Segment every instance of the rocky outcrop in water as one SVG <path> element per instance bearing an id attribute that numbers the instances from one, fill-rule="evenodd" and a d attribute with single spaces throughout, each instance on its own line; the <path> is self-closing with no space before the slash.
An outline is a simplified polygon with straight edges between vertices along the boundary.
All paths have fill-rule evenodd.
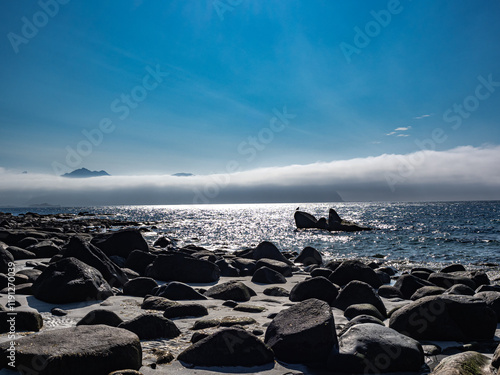
<path id="1" fill-rule="evenodd" d="M 364 227 L 352 222 L 346 220 L 342 220 L 339 216 L 334 209 L 330 209 L 329 214 L 328 220 L 324 218 L 317 219 L 312 215 L 306 212 L 300 211 L 299 210 L 295 211 L 294 216 L 295 221 L 297 229 L 319 229 L 331 231 L 343 231 L 350 232 L 359 231 L 372 230 L 373 228 Z"/>

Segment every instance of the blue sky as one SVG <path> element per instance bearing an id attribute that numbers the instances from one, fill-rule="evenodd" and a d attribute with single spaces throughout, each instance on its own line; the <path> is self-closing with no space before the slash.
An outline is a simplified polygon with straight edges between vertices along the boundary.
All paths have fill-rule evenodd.
<path id="1" fill-rule="evenodd" d="M 0 1 L 0 57 L 0 167 L 10 171 L 27 171 L 31 173 L 54 173 L 54 167 L 104 169 L 113 175 L 145 175 L 190 172 L 201 175 L 226 172 L 228 161 L 236 161 L 241 171 L 394 154 L 406 155 L 423 149 L 445 151 L 461 146 L 500 145 L 499 115 L 500 87 L 482 87 L 477 98 L 477 87 L 487 81 L 500 82 L 500 2 L 491 1 L 320 1 L 234 0 L 198 1 L 54 0 L 28 1 Z M 90 152 L 81 142 L 87 142 L 82 132 L 95 132 L 103 119 L 113 122 Z M 270 130 L 271 120 L 285 107 L 291 118 L 279 131 Z M 134 93 L 144 95 L 139 103 L 132 102 L 125 116 L 121 96 Z M 148 79 L 149 90 L 145 90 L 143 81 L 152 70 L 162 71 L 161 82 Z M 36 35 L 30 35 L 25 20 L 39 24 Z M 68 149 L 76 151 L 80 143 L 79 157 L 68 164 Z M 360 40 L 356 39 L 357 29 L 372 35 Z M 438 128 L 439 142 L 428 142 Z M 345 45 L 357 50 L 346 58 Z M 458 113 L 456 103 L 472 110 Z"/>

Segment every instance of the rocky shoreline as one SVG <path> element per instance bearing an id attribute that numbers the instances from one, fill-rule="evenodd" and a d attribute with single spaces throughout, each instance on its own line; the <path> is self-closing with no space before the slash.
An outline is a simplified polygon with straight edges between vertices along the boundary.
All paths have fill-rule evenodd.
<path id="1" fill-rule="evenodd" d="M 145 224 L 83 213 L 76 215 L 0 214 L 0 374 L 172 374 L 255 373 L 270 374 L 368 374 L 372 373 L 451 374 L 497 374 L 500 363 L 498 323 L 500 319 L 500 286 L 490 268 L 471 270 L 457 263 L 437 270 L 424 267 L 398 269 L 382 259 L 326 260 L 318 250 L 306 246 L 300 253 L 281 251 L 271 242 L 262 242 L 258 246 L 236 251 L 210 250 L 194 245 L 178 247 L 173 239 L 159 237 L 147 242 L 141 232 L 154 228 L 154 223 Z"/>

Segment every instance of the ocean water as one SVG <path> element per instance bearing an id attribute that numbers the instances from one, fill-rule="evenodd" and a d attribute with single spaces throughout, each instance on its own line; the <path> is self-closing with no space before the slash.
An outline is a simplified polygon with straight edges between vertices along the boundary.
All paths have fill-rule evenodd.
<path id="1" fill-rule="evenodd" d="M 150 225 L 154 222 L 157 229 L 144 233 L 146 238 L 153 240 L 161 234 L 177 240 L 178 245 L 194 244 L 211 249 L 235 250 L 253 246 L 265 240 L 275 243 L 280 249 L 299 251 L 309 245 L 323 252 L 325 258 L 330 259 L 382 256 L 389 262 L 436 265 L 457 262 L 468 265 L 482 266 L 486 263 L 500 264 L 500 201 L 471 202 L 389 203 L 385 202 L 363 203 L 318 203 L 226 205 L 182 206 L 117 206 L 62 208 L 0 208 L 0 211 L 17 214 L 29 211 L 43 214 L 52 213 L 75 213 L 86 211 L 97 214 L 113 214 L 115 218 L 136 221 Z M 327 216 L 329 207 L 333 207 L 343 219 L 349 220 L 377 229 L 372 231 L 347 233 L 316 230 L 296 230 L 293 215 L 297 207 L 318 217 Z"/>

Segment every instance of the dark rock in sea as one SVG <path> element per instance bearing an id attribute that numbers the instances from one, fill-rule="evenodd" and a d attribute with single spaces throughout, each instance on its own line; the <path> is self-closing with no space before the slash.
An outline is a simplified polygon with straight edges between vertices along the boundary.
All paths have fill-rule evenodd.
<path id="1" fill-rule="evenodd" d="M 156 247 L 165 248 L 171 245 L 172 245 L 172 241 L 166 237 L 165 236 L 161 236 L 154 242 L 153 246 Z"/>
<path id="2" fill-rule="evenodd" d="M 296 263 L 301 263 L 305 266 L 307 266 L 313 264 L 321 265 L 323 262 L 321 253 L 319 251 L 312 247 L 305 247 L 297 257 L 294 261 Z"/>
<path id="3" fill-rule="evenodd" d="M 270 259 L 275 260 L 289 264 L 292 264 L 280 251 L 273 243 L 266 241 L 262 241 L 253 251 L 252 256 L 254 260 L 266 259 Z"/>
<path id="4" fill-rule="evenodd" d="M 264 365 L 273 362 L 274 358 L 273 351 L 254 335 L 240 328 L 224 328 L 211 335 L 196 342 L 179 354 L 177 359 L 182 362 L 198 366 L 243 366 L 248 367 Z"/>
<path id="5" fill-rule="evenodd" d="M 362 303 L 360 304 L 354 304 L 349 306 L 344 312 L 345 317 L 350 320 L 358 316 L 368 315 L 376 318 L 380 320 L 384 320 L 385 318 L 376 307 L 371 304 L 367 303 Z"/>
<path id="6" fill-rule="evenodd" d="M 16 359 L 15 363 L 17 370 L 24 374 L 51 375 L 86 375 L 90 374 L 101 375 L 108 374 L 113 371 L 125 368 L 138 369 L 142 366 L 142 348 L 137 335 L 122 329 L 105 326 L 80 326 L 46 331 L 18 339 L 16 347 Z M 9 343 L 0 344 L 0 368 L 7 368 Z"/>
<path id="7" fill-rule="evenodd" d="M 103 300 L 112 295 L 113 295 L 112 289 L 98 270 L 74 258 L 66 258 L 54 263 L 50 264 L 40 275 L 33 284 L 32 288 L 35 297 L 43 301 L 51 303 L 64 303 L 79 302 L 93 300 Z"/>
<path id="8" fill-rule="evenodd" d="M 170 319 L 176 318 L 193 317 L 198 317 L 208 315 L 208 311 L 206 307 L 202 305 L 194 303 L 187 303 L 185 304 L 175 303 L 165 309 L 163 316 Z"/>
<path id="9" fill-rule="evenodd" d="M 447 290 L 446 289 L 446 294 L 457 295 L 467 295 L 472 296 L 476 293 L 473 289 L 466 285 L 462 284 L 456 284 Z"/>
<path id="10" fill-rule="evenodd" d="M 382 285 L 377 291 L 378 295 L 381 297 L 390 299 L 393 298 L 397 298 L 404 299 L 403 295 L 402 294 L 399 289 L 394 287 L 395 286 L 387 285 Z"/>
<path id="11" fill-rule="evenodd" d="M 344 326 L 343 326 L 338 335 L 339 337 L 341 336 L 346 332 L 353 326 L 360 324 L 370 323 L 377 324 L 383 326 L 385 326 L 382 320 L 370 315 L 359 315 L 354 317 Z"/>
<path id="12" fill-rule="evenodd" d="M 487 292 L 483 292 L 477 293 L 476 292 L 475 297 L 479 298 L 484 301 L 489 308 L 490 308 L 496 313 L 497 317 L 497 321 L 500 322 L 500 292 L 494 291 L 485 291 Z"/>
<path id="13" fill-rule="evenodd" d="M 266 266 L 262 266 L 254 272 L 251 281 L 255 283 L 271 284 L 286 283 L 285 277 L 280 273 Z"/>
<path id="14" fill-rule="evenodd" d="M 480 353 L 472 351 L 468 351 L 466 352 L 452 355 L 441 360 L 441 361 L 435 368 L 431 375 L 493 375 L 489 365 L 490 362 L 488 357 Z"/>
<path id="15" fill-rule="evenodd" d="M 150 292 L 159 285 L 157 283 L 154 279 L 146 277 L 139 277 L 134 279 L 133 279 L 126 282 L 123 287 L 123 294 L 132 296 L 143 297 L 147 295 L 152 293 Z"/>
<path id="16" fill-rule="evenodd" d="M 2 248 L 0 248 L 0 273 L 7 274 L 8 274 L 10 268 L 11 270 L 12 268 L 11 264 L 13 264 L 14 260 L 14 258 L 12 254 L 7 250 Z"/>
<path id="17" fill-rule="evenodd" d="M 122 287 L 128 280 L 127 276 L 124 273 L 117 265 L 110 260 L 108 256 L 95 246 L 87 242 L 82 238 L 74 235 L 63 248 L 62 251 L 63 258 L 76 258 L 98 270 L 112 287 Z"/>
<path id="18" fill-rule="evenodd" d="M 363 263 L 357 260 L 346 260 L 341 263 L 333 272 L 330 276 L 329 280 L 338 285 L 343 286 L 354 280 L 358 280 L 367 283 L 373 287 L 376 288 L 380 287 L 382 284 L 380 280 L 375 271 Z"/>
<path id="19" fill-rule="evenodd" d="M 328 278 L 329 278 L 333 271 L 332 270 L 328 268 L 323 268 L 319 267 L 317 268 L 316 268 L 310 272 L 311 276 L 311 277 L 315 277 L 322 276 Z"/>
<path id="20" fill-rule="evenodd" d="M 294 214 L 294 218 L 296 225 L 297 229 L 311 229 L 318 228 L 318 220 L 312 215 L 306 212 L 296 210 Z"/>
<path id="21" fill-rule="evenodd" d="M 473 289 L 477 289 L 476 283 L 470 278 L 461 275 L 457 275 L 453 273 L 434 273 L 429 276 L 428 281 L 433 283 L 438 286 L 442 287 L 446 289 L 451 287 L 456 284 L 463 284 L 468 286 Z"/>
<path id="22" fill-rule="evenodd" d="M 104 325 L 114 327 L 118 327 L 124 321 L 114 312 L 109 310 L 103 309 L 94 309 L 85 315 L 81 320 L 76 323 L 77 326 L 82 325 Z"/>
<path id="23" fill-rule="evenodd" d="M 230 281 L 225 283 L 219 284 L 208 289 L 204 295 L 215 299 L 228 300 L 233 300 L 239 302 L 244 302 L 249 301 L 252 295 L 256 295 L 254 291 L 243 283 L 238 281 Z"/>
<path id="24" fill-rule="evenodd" d="M 258 269 L 262 267 L 267 267 L 276 271 L 280 273 L 284 276 L 287 277 L 292 276 L 292 268 L 289 264 L 284 262 L 271 259 L 263 258 L 259 260 L 258 260 L 256 264 L 255 268 Z"/>
<path id="25" fill-rule="evenodd" d="M 139 273 L 139 275 L 145 275 L 146 270 L 147 266 L 154 262 L 157 257 L 157 255 L 147 252 L 140 250 L 133 250 L 129 255 L 125 263 L 125 267 L 133 270 Z"/>
<path id="26" fill-rule="evenodd" d="M 369 323 L 355 325 L 352 327 L 339 338 L 340 349 L 339 353 L 332 353 L 328 360 L 328 367 L 330 371 L 345 373 L 360 373 L 411 372 L 419 371 L 424 362 L 424 354 L 421 346 L 417 341 L 394 330 L 377 324 Z"/>
<path id="27" fill-rule="evenodd" d="M 162 297 L 155 296 L 152 296 L 145 298 L 141 306 L 141 309 L 149 310 L 153 310 L 164 311 L 168 308 L 177 304 L 177 302 L 169 300 L 169 299 Z"/>
<path id="28" fill-rule="evenodd" d="M 368 303 L 376 307 L 384 318 L 387 316 L 386 308 L 383 302 L 374 289 L 368 284 L 361 281 L 354 280 L 345 286 L 340 292 L 333 304 L 336 307 L 344 311 L 351 305 Z"/>
<path id="29" fill-rule="evenodd" d="M 315 298 L 327 302 L 330 306 L 338 295 L 338 291 L 335 285 L 324 277 L 320 276 L 318 277 L 310 278 L 296 284 L 292 289 L 290 293 L 290 300 L 294 302 L 304 301 L 311 298 Z"/>
<path id="30" fill-rule="evenodd" d="M 15 310 L 16 315 L 11 315 L 13 311 L 0 311 L 0 333 L 5 333 L 12 332 L 10 328 L 15 327 L 15 332 L 28 331 L 39 331 L 43 326 L 43 318 L 37 311 L 33 311 Z"/>
<path id="31" fill-rule="evenodd" d="M 129 228 L 118 231 L 111 234 L 103 234 L 95 236 L 91 242 L 100 249 L 108 256 L 116 255 L 127 258 L 133 250 L 141 250 L 146 253 L 149 252 L 149 248 L 140 231 L 136 229 Z"/>
<path id="32" fill-rule="evenodd" d="M 332 350 L 338 346 L 334 320 L 331 309 L 328 303 L 317 299 L 311 299 L 300 302 L 285 310 L 280 311 L 272 321 L 266 331 L 264 342 L 271 347 L 274 352 L 277 359 L 289 363 L 306 363 L 321 362 L 325 361 Z"/>
<path id="33" fill-rule="evenodd" d="M 7 250 L 13 257 L 16 260 L 32 259 L 36 258 L 36 254 L 32 252 L 16 246 L 8 246 Z"/>
<path id="34" fill-rule="evenodd" d="M 463 265 L 459 264 L 452 264 L 447 266 L 446 266 L 439 271 L 439 272 L 444 273 L 448 273 L 460 271 L 466 271 L 465 267 Z"/>
<path id="35" fill-rule="evenodd" d="M 55 307 L 50 310 L 51 314 L 55 316 L 65 316 L 69 313 L 67 311 L 60 308 L 57 308 Z"/>
<path id="36" fill-rule="evenodd" d="M 394 329 L 418 340 L 426 340 L 459 341 L 464 342 L 478 340 L 487 340 L 493 338 L 496 329 L 497 317 L 494 311 L 482 300 L 474 297 L 464 296 L 441 295 L 425 297 L 400 308 L 392 314 L 389 326 Z"/>
<path id="37" fill-rule="evenodd" d="M 35 254 L 37 258 L 50 258 L 56 255 L 60 252 L 60 247 L 55 244 L 52 241 L 48 240 L 44 240 L 46 241 L 39 242 L 26 248 L 26 250 L 27 250 Z"/>
<path id="38" fill-rule="evenodd" d="M 416 290 L 414 294 L 409 298 L 414 301 L 424 297 L 438 295 L 445 293 L 446 289 L 440 287 L 434 286 L 425 286 Z"/>
<path id="39" fill-rule="evenodd" d="M 275 286 L 276 287 L 270 287 L 265 289 L 263 292 L 264 295 L 280 297 L 289 297 L 290 293 L 285 289 L 284 288 Z"/>
<path id="40" fill-rule="evenodd" d="M 171 300 L 205 300 L 208 298 L 197 291 L 193 287 L 181 282 L 173 281 L 166 284 L 162 285 L 158 287 L 154 290 L 152 292 L 153 295 L 162 297 L 167 298 Z"/>
<path id="41" fill-rule="evenodd" d="M 169 254 L 163 254 L 158 256 L 151 265 L 148 266 L 146 270 L 146 275 L 157 280 L 168 281 L 175 281 L 201 283 L 208 283 L 218 281 L 220 276 L 220 270 L 215 264 L 208 261 L 199 259 L 180 253 L 171 253 Z"/>
<path id="42" fill-rule="evenodd" d="M 406 274 L 399 277 L 394 285 L 395 288 L 399 289 L 399 290 L 405 299 L 410 299 L 415 292 L 422 287 L 427 286 L 436 286 L 436 285 L 428 281 L 422 279 L 410 274 Z"/>
<path id="43" fill-rule="evenodd" d="M 119 328 L 126 329 L 134 333 L 142 340 L 151 340 L 161 338 L 173 338 L 179 336 L 181 332 L 172 320 L 152 314 L 145 314 L 124 322 L 119 325 Z"/>

